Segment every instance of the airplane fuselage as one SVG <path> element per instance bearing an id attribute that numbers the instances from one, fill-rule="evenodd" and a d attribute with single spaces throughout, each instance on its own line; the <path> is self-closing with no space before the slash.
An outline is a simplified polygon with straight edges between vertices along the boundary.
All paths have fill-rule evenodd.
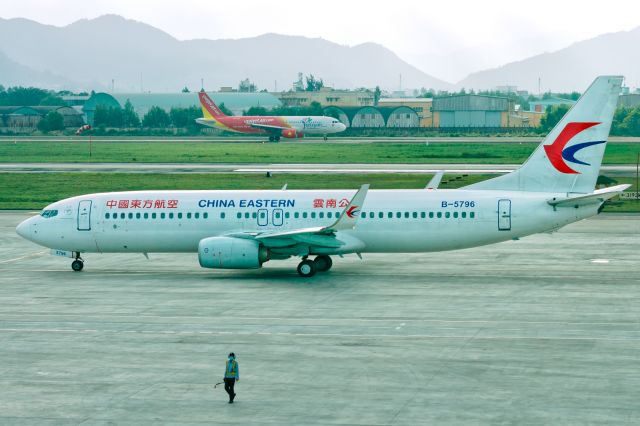
<path id="1" fill-rule="evenodd" d="M 300 134 L 309 134 L 324 135 L 337 133 L 345 130 L 345 126 L 335 118 L 323 116 L 224 116 L 226 117 L 206 118 L 196 119 L 198 123 L 223 130 L 240 133 L 253 134 L 268 134 L 276 132 L 266 127 L 259 126 L 270 126 L 273 128 L 293 129 Z"/>
<path id="2" fill-rule="evenodd" d="M 91 194 L 59 201 L 47 207 L 43 212 L 57 212 L 51 217 L 35 216 L 19 226 L 18 233 L 46 247 L 77 252 L 196 252 L 202 239 L 214 236 L 236 235 L 253 231 L 283 231 L 311 227 L 332 225 L 355 192 L 346 190 L 326 190 L 300 191 L 286 190 L 282 191 L 150 191 Z M 550 198 L 567 194 L 474 190 L 370 190 L 363 206 L 355 229 L 337 232 L 342 245 L 331 248 L 311 248 L 308 254 L 329 254 L 379 252 L 426 252 L 459 249 L 494 243 L 554 229 L 596 214 L 599 205 L 555 208 L 547 203 Z M 298 245 L 292 253 L 286 247 L 269 249 L 274 253 L 286 257 L 300 254 Z"/>

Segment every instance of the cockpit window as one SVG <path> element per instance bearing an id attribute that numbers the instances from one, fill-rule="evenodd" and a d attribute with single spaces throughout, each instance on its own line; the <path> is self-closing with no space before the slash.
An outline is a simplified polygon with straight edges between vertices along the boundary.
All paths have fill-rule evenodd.
<path id="1" fill-rule="evenodd" d="M 41 214 L 41 216 L 45 218 L 49 218 L 57 216 L 58 212 L 58 210 L 43 210 Z"/>

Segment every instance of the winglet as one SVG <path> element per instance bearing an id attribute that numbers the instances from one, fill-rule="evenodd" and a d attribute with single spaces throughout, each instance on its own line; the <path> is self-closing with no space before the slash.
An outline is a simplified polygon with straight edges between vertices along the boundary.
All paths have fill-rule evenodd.
<path id="1" fill-rule="evenodd" d="M 431 179 L 428 183 L 425 189 L 430 190 L 437 189 L 441 181 L 444 174 L 444 171 L 438 171 Z"/>
<path id="2" fill-rule="evenodd" d="M 355 226 L 360 215 L 361 210 L 369 188 L 369 184 L 363 184 L 353 197 L 338 219 L 330 226 L 325 229 L 328 231 L 335 231 L 353 229 Z"/>

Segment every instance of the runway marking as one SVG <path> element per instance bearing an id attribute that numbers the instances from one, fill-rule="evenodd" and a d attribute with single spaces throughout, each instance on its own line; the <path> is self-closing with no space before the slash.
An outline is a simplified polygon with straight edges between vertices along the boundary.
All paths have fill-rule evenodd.
<path id="1" fill-rule="evenodd" d="M 47 252 L 47 250 L 44 250 L 36 252 L 16 258 L 0 261 L 0 264 L 2 264 L 14 262 L 20 260 L 37 257 Z"/>
<path id="2" fill-rule="evenodd" d="M 606 264 L 610 263 L 610 260 L 608 259 L 591 259 L 591 263 L 598 264 Z"/>
<path id="3" fill-rule="evenodd" d="M 640 342 L 640 337 L 636 338 L 618 338 L 591 336 L 565 336 L 487 336 L 461 335 L 452 334 L 448 335 L 416 334 L 401 335 L 393 334 L 352 334 L 330 333 L 297 333 L 279 332 L 275 333 L 261 332 L 239 332 L 237 333 L 225 331 L 216 332 L 206 331 L 182 331 L 180 332 L 170 331 L 171 334 L 189 334 L 232 335 L 268 335 L 310 337 L 364 338 L 362 339 L 381 338 L 420 339 L 437 339 L 492 340 L 545 340 L 562 341 L 566 340 L 573 341 L 601 341 L 624 342 Z M 161 330 L 157 331 L 111 330 L 97 330 L 93 331 L 74 329 L 35 329 L 1 328 L 0 332 L 45 333 L 112 333 L 110 334 L 129 333 L 161 334 L 169 332 Z"/>

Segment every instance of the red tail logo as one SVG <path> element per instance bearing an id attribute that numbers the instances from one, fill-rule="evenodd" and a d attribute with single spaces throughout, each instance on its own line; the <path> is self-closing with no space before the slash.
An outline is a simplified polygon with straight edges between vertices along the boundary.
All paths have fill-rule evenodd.
<path id="1" fill-rule="evenodd" d="M 199 91 L 199 98 L 202 106 L 214 117 L 222 117 L 226 116 L 219 108 L 204 91 Z"/>
<path id="2" fill-rule="evenodd" d="M 596 125 L 601 124 L 598 122 L 570 122 L 563 129 L 551 145 L 544 145 L 544 149 L 550 162 L 559 172 L 567 174 L 581 174 L 568 166 L 565 160 L 577 164 L 590 165 L 575 158 L 575 154 L 580 150 L 589 146 L 603 143 L 606 141 L 594 141 L 577 144 L 565 149 L 566 144 L 575 136 L 581 132 Z"/>

